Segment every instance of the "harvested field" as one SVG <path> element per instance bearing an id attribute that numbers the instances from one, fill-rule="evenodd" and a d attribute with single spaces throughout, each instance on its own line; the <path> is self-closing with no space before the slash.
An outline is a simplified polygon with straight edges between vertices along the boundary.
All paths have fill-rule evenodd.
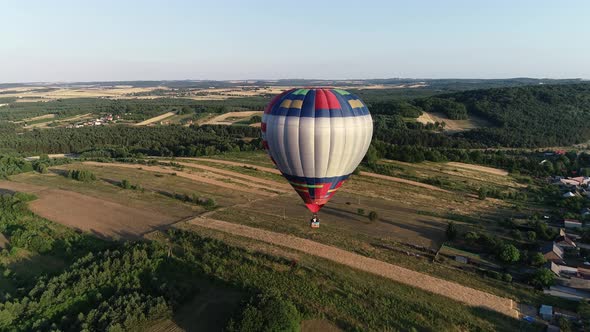
<path id="1" fill-rule="evenodd" d="M 230 233 L 236 235 L 253 239 L 296 250 L 315 256 L 330 260 L 350 267 L 374 274 L 414 287 L 453 299 L 474 307 L 481 307 L 513 317 L 517 317 L 517 313 L 513 306 L 513 301 L 508 299 L 463 286 L 459 284 L 440 279 L 367 257 L 309 240 L 287 235 L 222 221 L 202 218 L 194 218 L 188 222 L 201 227 L 209 228 Z"/>
<path id="2" fill-rule="evenodd" d="M 93 113 L 85 113 L 87 114 L 83 114 L 70 117 L 56 120 L 32 124 L 24 127 L 25 129 L 36 128 L 47 128 L 50 123 L 59 123 L 70 122 L 79 121 L 91 118 L 93 117 Z"/>
<path id="3" fill-rule="evenodd" d="M 247 180 L 246 184 L 262 184 L 264 188 L 268 188 L 272 189 L 276 191 L 285 192 L 289 192 L 293 189 L 290 185 L 284 182 L 282 183 L 274 181 L 264 179 L 239 173 L 208 166 L 192 163 L 181 162 L 177 162 L 178 164 L 192 168 L 196 168 L 212 172 L 230 176 L 234 178 L 239 178 Z"/>
<path id="4" fill-rule="evenodd" d="M 160 166 L 150 166 L 138 164 L 103 163 L 87 161 L 83 163 L 87 165 L 120 167 L 123 168 L 133 168 L 135 169 L 140 168 L 145 171 L 156 172 L 167 174 L 172 174 L 199 182 L 201 182 L 232 190 L 241 191 L 263 196 L 268 196 L 270 197 L 276 195 L 274 193 L 254 188 L 221 181 L 209 178 L 205 176 L 182 171 L 176 171 Z"/>
<path id="5" fill-rule="evenodd" d="M 42 217 L 79 230 L 91 232 L 98 236 L 105 238 L 137 238 L 144 234 L 169 225 L 179 220 L 172 216 L 162 214 L 152 210 L 136 208 L 74 192 L 27 184 L 7 181 L 1 181 L 0 189 L 23 192 L 33 193 L 39 198 L 29 203 L 30 210 Z"/>
<path id="6" fill-rule="evenodd" d="M 15 123 L 19 123 L 26 122 L 34 121 L 48 119 L 52 119 L 56 117 L 56 114 L 47 114 L 39 116 L 23 119 L 19 121 L 15 121 Z"/>
<path id="7" fill-rule="evenodd" d="M 176 112 L 168 112 L 158 116 L 148 119 L 138 123 L 134 124 L 136 126 L 143 126 L 148 125 L 161 121 L 165 119 L 173 116 L 176 115 Z"/>
<path id="8" fill-rule="evenodd" d="M 359 172 L 361 176 L 366 176 L 380 179 L 390 181 L 407 184 L 417 187 L 425 188 L 426 189 L 449 193 L 450 193 L 450 191 L 442 189 L 441 188 L 426 184 L 401 178 L 383 175 L 369 172 L 363 172 Z"/>
<path id="9" fill-rule="evenodd" d="M 138 98 L 132 94 L 140 93 L 144 94 L 156 90 L 166 90 L 166 87 L 149 87 L 145 88 L 141 87 L 122 86 L 100 87 L 92 86 L 72 88 L 68 88 L 45 86 L 33 86 L 22 88 L 14 88 L 0 89 L 4 97 L 18 97 L 18 102 L 27 101 L 45 101 L 61 99 L 78 98 L 96 98 L 100 97 L 117 99 L 130 98 Z M 147 99 L 159 97 L 155 95 L 150 95 L 142 97 Z"/>
<path id="10" fill-rule="evenodd" d="M 42 193 L 39 199 L 30 203 L 30 209 L 35 213 L 45 218 L 73 228 L 91 232 L 101 237 L 112 238 L 135 238 L 159 228 L 169 225 L 178 220 L 149 210 L 133 208 L 116 203 L 98 199 L 69 191 L 57 190 L 49 190 Z"/>
<path id="11" fill-rule="evenodd" d="M 255 168 L 258 170 L 270 173 L 275 174 L 281 175 L 281 173 L 278 169 L 274 168 L 260 166 L 246 163 L 227 160 L 216 159 L 204 158 L 183 158 L 181 159 L 190 160 L 210 162 L 234 166 L 245 167 L 250 167 Z"/>
<path id="12" fill-rule="evenodd" d="M 443 192 L 450 193 L 449 191 L 442 189 L 438 187 L 418 182 L 396 177 L 387 176 L 379 174 L 368 172 L 361 172 L 360 175 L 365 176 L 372 177 L 384 180 L 406 184 L 431 190 L 439 191 Z M 248 167 L 256 168 L 258 170 L 275 174 L 281 175 L 280 171 L 276 169 L 265 167 L 244 163 L 224 160 L 204 158 L 182 158 L 185 159 L 190 159 L 200 161 L 208 161 L 223 164 L 235 166 Z M 184 163 L 180 163 L 187 166 L 193 166 L 196 164 Z"/>
<path id="13" fill-rule="evenodd" d="M 480 117 L 470 114 L 468 120 L 454 120 L 450 119 L 443 114 L 439 113 L 431 112 L 423 112 L 421 116 L 417 118 L 418 122 L 425 124 L 437 122 L 445 122 L 446 124 L 444 130 L 451 133 L 456 132 L 468 130 L 476 128 L 488 126 L 490 125 L 488 121 Z"/>
<path id="14" fill-rule="evenodd" d="M 483 166 L 458 162 L 448 162 L 447 165 L 452 166 L 483 172 L 489 173 L 491 174 L 503 176 L 507 176 L 509 172 L 501 169 Z"/>
<path id="15" fill-rule="evenodd" d="M 244 118 L 248 118 L 254 115 L 262 115 L 262 112 L 258 111 L 244 111 L 240 112 L 230 112 L 222 114 L 211 119 L 210 119 L 202 124 L 217 125 L 231 125 L 236 122 L 241 120 Z"/>

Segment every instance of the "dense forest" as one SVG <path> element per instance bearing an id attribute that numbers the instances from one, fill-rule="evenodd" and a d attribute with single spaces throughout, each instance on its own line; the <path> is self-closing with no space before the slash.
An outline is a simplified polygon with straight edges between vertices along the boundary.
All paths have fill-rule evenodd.
<path id="1" fill-rule="evenodd" d="M 561 146 L 582 143 L 590 140 L 590 128 L 587 124 L 590 119 L 590 84 L 572 84 L 568 85 L 544 85 L 467 91 L 401 101 L 397 100 L 373 103 L 367 102 L 375 119 L 375 139 L 397 145 L 410 145 L 428 147 L 478 148 L 489 147 L 530 147 Z M 450 119 L 464 119 L 471 115 L 482 117 L 491 123 L 489 127 L 475 129 L 450 135 L 443 135 L 437 130 L 429 130 L 412 122 L 405 121 L 404 118 L 415 118 L 423 111 L 444 113 Z"/>
<path id="2" fill-rule="evenodd" d="M 188 156 L 209 155 L 225 151 L 246 151 L 258 148 L 260 144 L 259 139 L 247 142 L 240 138 L 260 136 L 259 129 L 246 126 L 208 126 L 194 127 L 172 126 L 141 127 L 118 125 L 120 126 L 102 126 L 78 128 L 58 128 L 47 130 L 34 130 L 21 134 L 0 132 L 0 151 L 17 151 L 22 154 L 27 155 L 50 153 L 90 153 L 94 151 L 114 148 L 125 153 L 166 156 Z M 124 155 L 115 157 L 127 157 Z"/>

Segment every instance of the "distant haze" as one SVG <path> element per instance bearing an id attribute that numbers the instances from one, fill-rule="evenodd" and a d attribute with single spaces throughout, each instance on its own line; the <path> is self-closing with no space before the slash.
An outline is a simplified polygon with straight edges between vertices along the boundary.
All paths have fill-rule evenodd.
<path id="1" fill-rule="evenodd" d="M 589 1 L 508 1 L 428 0 L 402 1 L 223 1 L 23 1 L 6 1 L 2 6 L 0 24 L 0 82 L 213 79 L 280 79 L 289 78 L 332 79 L 406 77 L 423 78 L 504 78 L 509 77 L 590 78 L 590 46 Z"/>

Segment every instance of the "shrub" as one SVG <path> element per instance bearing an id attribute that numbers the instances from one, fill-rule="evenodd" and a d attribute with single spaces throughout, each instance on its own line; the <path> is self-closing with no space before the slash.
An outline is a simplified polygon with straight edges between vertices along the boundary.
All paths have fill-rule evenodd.
<path id="1" fill-rule="evenodd" d="M 364 216 L 365 212 L 364 209 L 360 208 L 357 209 L 357 214 L 361 216 Z"/>
<path id="2" fill-rule="evenodd" d="M 511 263 L 516 262 L 518 261 L 520 257 L 520 253 L 519 251 L 514 245 L 510 244 L 503 244 L 500 248 L 499 252 L 498 253 L 498 258 L 502 261 L 506 263 Z"/>
<path id="3" fill-rule="evenodd" d="M 446 235 L 447 239 L 451 241 L 455 239 L 457 235 L 458 232 L 454 222 L 452 222 L 452 221 L 448 223 L 446 230 Z"/>
<path id="4" fill-rule="evenodd" d="M 530 241 L 536 241 L 537 236 L 536 236 L 537 234 L 533 231 L 528 231 L 527 234 L 527 239 Z"/>
<path id="5" fill-rule="evenodd" d="M 531 256 L 531 265 L 535 266 L 539 266 L 543 265 L 546 261 L 546 259 L 541 252 L 537 252 Z"/>
<path id="6" fill-rule="evenodd" d="M 378 219 L 378 215 L 377 212 L 373 211 L 371 211 L 370 213 L 369 211 L 368 217 L 371 222 L 372 220 L 372 222 L 377 220 Z"/>
<path id="7" fill-rule="evenodd" d="M 539 288 L 549 287 L 549 286 L 553 285 L 555 277 L 554 273 L 550 270 L 546 268 L 540 268 L 533 274 L 531 280 L 530 279 L 531 284 Z"/>
<path id="8" fill-rule="evenodd" d="M 251 299 L 246 305 L 244 309 L 236 320 L 232 319 L 228 325 L 227 330 L 231 332 L 236 331 L 269 331 L 278 331 L 291 332 L 300 331 L 301 316 L 298 310 L 290 301 L 271 295 L 261 295 Z"/>
<path id="9" fill-rule="evenodd" d="M 91 171 L 85 170 L 70 170 L 66 173 L 68 178 L 83 182 L 90 182 L 96 180 L 96 176 Z"/>

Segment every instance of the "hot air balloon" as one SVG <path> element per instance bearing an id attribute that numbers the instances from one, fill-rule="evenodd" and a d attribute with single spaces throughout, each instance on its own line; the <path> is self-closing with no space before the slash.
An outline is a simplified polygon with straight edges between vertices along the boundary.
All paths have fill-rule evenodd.
<path id="1" fill-rule="evenodd" d="M 321 88 L 290 89 L 273 98 L 265 109 L 261 125 L 264 146 L 276 166 L 293 187 L 313 214 L 311 227 L 319 227 L 318 211 L 327 203 L 358 166 L 368 150 L 372 137 L 373 125 L 371 116 L 367 107 L 357 96 L 341 89 Z"/>

